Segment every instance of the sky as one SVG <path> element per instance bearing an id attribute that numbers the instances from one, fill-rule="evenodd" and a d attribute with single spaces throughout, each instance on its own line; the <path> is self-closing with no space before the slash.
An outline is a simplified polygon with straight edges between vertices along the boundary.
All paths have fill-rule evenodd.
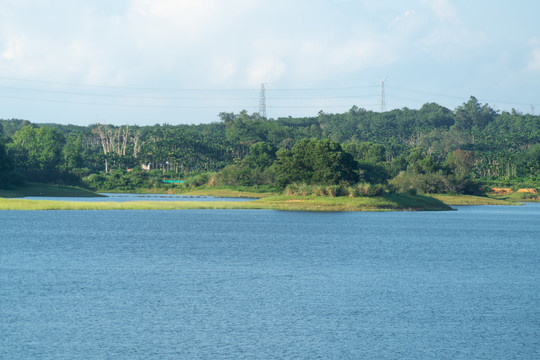
<path id="1" fill-rule="evenodd" d="M 267 118 L 317 116 L 318 112 L 337 113 L 348 111 L 353 105 L 375 111 L 409 108 L 418 110 L 424 103 L 435 102 L 453 110 L 473 97 L 497 110 L 539 114 L 540 107 L 540 0 L 132 0 L 131 0 L 0 0 L 0 119 L 27 119 L 33 122 L 84 125 L 103 123 L 119 125 L 196 124 L 219 121 L 219 112 L 259 112 L 263 85 Z"/>

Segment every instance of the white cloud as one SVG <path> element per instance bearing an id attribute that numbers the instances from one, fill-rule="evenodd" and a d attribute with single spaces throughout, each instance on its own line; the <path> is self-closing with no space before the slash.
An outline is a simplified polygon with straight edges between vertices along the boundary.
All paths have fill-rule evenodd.
<path id="1" fill-rule="evenodd" d="M 234 79 L 238 72 L 238 67 L 234 58 L 227 56 L 218 55 L 213 59 L 213 63 L 212 70 L 209 74 L 207 80 L 216 82 L 221 83 L 225 83 L 229 82 Z"/>
<path id="2" fill-rule="evenodd" d="M 22 41 L 19 39 L 12 38 L 10 39 L 9 39 L 6 45 L 5 49 L 2 53 L 2 58 L 6 59 L 7 60 L 14 60 L 21 56 L 22 49 Z"/>
<path id="3" fill-rule="evenodd" d="M 419 43 L 424 51 L 440 61 L 451 61 L 469 58 L 480 52 L 482 47 L 486 42 L 486 35 L 481 31 L 470 29 L 468 25 L 463 22 L 459 12 L 454 6 L 450 0 L 423 0 L 423 3 L 427 4 L 432 13 L 436 16 L 430 20 L 429 14 L 424 18 L 425 30 L 425 34 L 419 38 Z"/>
<path id="4" fill-rule="evenodd" d="M 13 2 L 7 11 L 0 11 L 0 30 L 6 37 L 0 54 L 5 61 L 17 58 L 17 65 L 9 69 L 16 75 L 28 75 L 47 80 L 98 83 L 121 86 L 121 81 L 135 83 L 141 79 L 168 79 L 172 82 L 207 82 L 202 86 L 212 86 L 235 81 L 240 85 L 279 81 L 283 78 L 314 81 L 327 79 L 333 76 L 381 65 L 381 51 L 392 46 L 392 38 L 371 40 L 372 33 L 359 34 L 351 31 L 360 22 L 348 20 L 339 27 L 334 27 L 335 17 L 346 19 L 349 14 L 343 13 L 341 7 L 324 1 L 308 7 L 303 4 L 286 1 L 242 0 L 132 0 L 125 7 L 105 15 L 99 9 L 70 5 L 62 15 L 57 15 L 51 1 L 40 7 L 43 17 L 26 17 L 31 4 Z M 47 24 L 54 19 L 54 27 Z"/>
<path id="5" fill-rule="evenodd" d="M 415 22 L 415 21 L 411 19 L 415 19 L 416 11 L 412 10 L 407 10 L 395 18 L 394 19 L 388 26 L 390 28 L 397 26 L 400 26 L 404 24 L 410 25 L 410 24 Z"/>
<path id="6" fill-rule="evenodd" d="M 439 21 L 443 23 L 455 24 L 460 23 L 460 19 L 456 9 L 450 1 L 451 0 L 424 0 L 435 14 Z"/>
<path id="7" fill-rule="evenodd" d="M 267 57 L 255 59 L 250 65 L 247 70 L 247 77 L 248 83 L 252 86 L 256 86 L 257 84 L 269 82 L 274 82 L 280 79 L 281 75 L 285 72 L 286 68 L 286 64 L 281 60 L 277 58 Z"/>
<path id="8" fill-rule="evenodd" d="M 530 59 L 527 67 L 529 71 L 538 72 L 540 72 L 540 38 L 533 38 L 530 42 L 531 48 L 530 55 Z"/>
<path id="9" fill-rule="evenodd" d="M 384 54 L 385 52 L 381 44 L 379 43 L 362 40 L 336 46 L 332 48 L 329 54 L 329 64 L 335 67 L 341 68 L 344 70 L 359 70 L 365 68 L 382 65 L 386 62 Z"/>

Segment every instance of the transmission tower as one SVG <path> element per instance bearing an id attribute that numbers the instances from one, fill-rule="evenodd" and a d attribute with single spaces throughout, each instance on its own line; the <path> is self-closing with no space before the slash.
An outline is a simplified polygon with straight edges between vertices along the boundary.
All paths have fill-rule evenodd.
<path id="1" fill-rule="evenodd" d="M 386 82 L 387 78 L 385 76 L 385 78 L 381 80 L 381 85 L 380 104 L 380 111 L 381 113 L 386 111 L 385 96 L 386 98 L 385 92 Z"/>
<path id="2" fill-rule="evenodd" d="M 259 100 L 259 116 L 263 119 L 267 119 L 266 107 L 265 92 L 265 88 L 264 84 L 265 83 L 261 84 Z"/>

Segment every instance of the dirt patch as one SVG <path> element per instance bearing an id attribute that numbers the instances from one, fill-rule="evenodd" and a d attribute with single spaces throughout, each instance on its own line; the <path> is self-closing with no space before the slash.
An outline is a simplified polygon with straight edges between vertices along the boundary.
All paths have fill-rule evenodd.
<path id="1" fill-rule="evenodd" d="M 529 189 L 521 189 L 517 190 L 517 193 L 522 193 L 537 194 L 538 192 L 537 190 L 532 188 L 527 188 Z"/>
<path id="2" fill-rule="evenodd" d="M 512 193 L 512 189 L 508 188 L 493 188 L 491 189 L 492 193 L 499 195 L 507 195 Z"/>

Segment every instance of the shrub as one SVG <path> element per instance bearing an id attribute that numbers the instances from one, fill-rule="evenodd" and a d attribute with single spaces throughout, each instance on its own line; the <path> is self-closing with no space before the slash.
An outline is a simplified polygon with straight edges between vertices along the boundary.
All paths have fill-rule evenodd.
<path id="1" fill-rule="evenodd" d="M 353 187 L 350 187 L 348 191 L 350 197 L 360 197 L 364 196 L 366 197 L 381 196 L 385 191 L 385 185 L 381 184 L 360 183 Z"/>
<path id="2" fill-rule="evenodd" d="M 210 178 L 210 174 L 208 173 L 202 173 L 190 177 L 184 180 L 184 186 L 187 187 L 196 187 L 207 184 Z"/>
<path id="3" fill-rule="evenodd" d="M 297 189 L 297 195 L 303 196 L 307 196 L 312 194 L 312 186 L 309 185 L 305 183 L 303 183 L 299 185 Z"/>
<path id="4" fill-rule="evenodd" d="M 410 188 L 406 190 L 406 193 L 412 196 L 416 196 L 417 195 L 417 191 L 416 188 Z"/>
<path id="5" fill-rule="evenodd" d="M 325 187 L 325 191 L 327 195 L 331 197 L 335 197 L 339 195 L 340 193 L 340 185 L 329 185 Z"/>

